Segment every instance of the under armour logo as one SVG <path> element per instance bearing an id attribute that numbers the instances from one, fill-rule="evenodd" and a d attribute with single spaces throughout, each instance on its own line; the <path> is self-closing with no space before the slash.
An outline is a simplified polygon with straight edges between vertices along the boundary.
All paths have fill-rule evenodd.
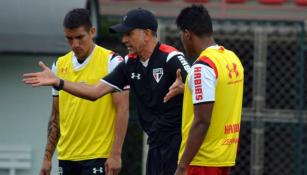
<path id="1" fill-rule="evenodd" d="M 63 171 L 62 167 L 58 167 L 58 175 L 63 175 Z"/>
<path id="2" fill-rule="evenodd" d="M 93 168 L 93 174 L 96 174 L 98 171 L 100 175 L 101 174 L 103 173 L 103 168 L 101 166 L 99 169 Z"/>
<path id="3" fill-rule="evenodd" d="M 68 72 L 68 68 L 66 67 L 62 67 L 61 69 L 60 67 L 60 71 L 62 74 L 66 74 Z"/>
<path id="4" fill-rule="evenodd" d="M 226 66 L 229 72 L 228 74 L 229 78 L 232 78 L 233 74 L 234 73 L 237 78 L 239 75 L 239 73 L 237 69 L 237 65 L 234 63 L 232 63 L 232 67 L 234 68 L 231 69 L 228 63 Z"/>
<path id="5" fill-rule="evenodd" d="M 132 72 L 131 77 L 133 79 L 137 78 L 137 80 L 140 80 L 141 78 L 141 74 L 138 73 L 137 76 L 134 72 L 133 74 Z"/>

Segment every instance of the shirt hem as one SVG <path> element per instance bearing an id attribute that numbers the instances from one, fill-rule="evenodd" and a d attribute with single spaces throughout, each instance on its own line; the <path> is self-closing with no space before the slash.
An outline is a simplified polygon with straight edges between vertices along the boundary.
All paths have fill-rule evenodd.
<path id="1" fill-rule="evenodd" d="M 91 156 L 82 156 L 72 157 L 68 157 L 62 156 L 64 157 L 58 156 L 58 160 L 64 160 L 75 161 L 79 161 L 92 159 L 103 158 L 107 158 L 110 156 L 108 155 L 95 155 Z"/>
<path id="2" fill-rule="evenodd" d="M 228 167 L 233 166 L 236 164 L 232 162 L 226 163 L 211 163 L 205 162 L 193 163 L 193 162 L 189 164 L 192 166 L 201 166 L 216 167 Z"/>

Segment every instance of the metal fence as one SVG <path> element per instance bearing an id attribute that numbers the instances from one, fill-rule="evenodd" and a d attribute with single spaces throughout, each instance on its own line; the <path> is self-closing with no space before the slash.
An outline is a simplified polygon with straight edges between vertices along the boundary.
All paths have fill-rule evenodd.
<path id="1" fill-rule="evenodd" d="M 237 164 L 232 170 L 232 175 L 307 175 L 307 104 L 307 61 L 306 40 L 304 23 L 299 21 L 286 22 L 284 21 L 264 21 L 242 20 L 214 20 L 215 39 L 217 43 L 237 53 L 243 64 L 245 71 L 243 110 L 239 152 L 237 160 Z M 160 30 L 159 35 L 162 42 L 170 44 L 182 50 L 182 46 L 179 39 L 179 33 L 174 24 L 174 19 L 160 19 Z M 132 172 L 128 169 L 121 174 L 140 174 L 140 163 L 141 158 L 140 155 L 135 159 L 136 167 Z M 127 145 L 123 152 L 135 152 L 135 146 Z M 119 49 L 118 43 L 114 45 L 107 42 L 102 42 L 104 46 Z M 130 158 L 123 158 L 124 168 L 131 165 Z M 130 138 L 128 130 L 128 144 L 141 144 L 132 141 L 137 137 Z M 131 116 L 133 124 L 137 116 Z M 109 39 L 104 35 L 106 41 L 114 40 L 114 38 Z M 128 165 L 124 161 L 129 161 Z M 193 62 L 192 58 L 189 62 Z M 140 131 L 138 127 L 137 132 Z"/>
<path id="2" fill-rule="evenodd" d="M 219 20 L 218 20 L 214 21 L 215 38 L 217 43 L 235 52 L 241 60 L 245 70 L 244 98 L 243 105 L 244 109 L 242 123 L 239 152 L 236 166 L 232 170 L 232 175 L 307 175 L 306 169 L 307 165 L 307 136 L 306 132 L 307 126 L 306 122 L 307 114 L 306 110 L 307 94 L 307 65 L 306 60 L 307 56 L 304 44 L 306 40 L 305 35 L 304 22 L 266 21 Z M 164 30 L 161 35 L 165 42 L 176 46 L 182 48 L 180 42 L 177 29 L 173 26 L 166 26 L 170 21 L 165 20 Z"/>

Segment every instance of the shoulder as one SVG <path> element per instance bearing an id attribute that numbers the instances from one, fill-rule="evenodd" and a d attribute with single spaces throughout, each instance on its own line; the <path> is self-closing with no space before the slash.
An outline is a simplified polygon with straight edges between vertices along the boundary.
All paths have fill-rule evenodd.
<path id="1" fill-rule="evenodd" d="M 94 56 L 99 57 L 108 58 L 110 62 L 110 59 L 117 56 L 118 55 L 120 55 L 113 51 L 98 45 L 95 45 L 94 51 L 93 52 Z"/>
<path id="2" fill-rule="evenodd" d="M 170 53 L 174 51 L 177 51 L 177 49 L 169 45 L 165 44 L 160 44 L 159 49 L 161 51 L 165 53 Z"/>
<path id="3" fill-rule="evenodd" d="M 113 71 L 115 68 L 116 67 L 122 62 L 123 62 L 123 60 L 122 55 L 121 57 L 118 53 L 112 52 L 111 52 L 109 56 L 108 64 L 109 70 L 108 68 L 109 73 Z"/>
<path id="4" fill-rule="evenodd" d="M 218 77 L 218 73 L 217 68 L 215 64 L 209 57 L 205 56 L 201 56 L 193 63 L 193 67 L 192 65 L 193 69 L 197 68 L 196 69 L 200 67 L 208 69 L 212 69 L 213 70 L 216 77 L 217 79 Z"/>
<path id="5" fill-rule="evenodd" d="M 97 45 L 95 45 L 95 51 L 107 53 L 114 52 L 110 50 L 101 46 Z"/>
<path id="6" fill-rule="evenodd" d="M 95 56 L 100 58 L 107 59 L 109 63 L 118 63 L 122 61 L 123 61 L 123 59 L 121 55 L 113 51 L 98 45 L 95 45 L 95 49 L 94 52 L 96 52 Z"/>
<path id="7" fill-rule="evenodd" d="M 73 52 L 71 51 L 67 53 L 66 54 L 59 57 L 58 56 L 58 60 L 61 60 L 66 58 L 67 60 L 67 58 L 72 56 L 73 54 Z"/>
<path id="8" fill-rule="evenodd" d="M 184 55 L 183 53 L 179 51 L 175 48 L 169 45 L 163 44 L 161 44 L 159 48 L 159 52 L 160 51 L 166 54 L 166 62 L 170 61 L 170 60 L 176 56 L 182 56 L 179 59 L 182 57 L 183 60 Z"/>
<path id="9" fill-rule="evenodd" d="M 206 65 L 210 67 L 215 66 L 215 63 L 207 56 L 199 56 L 195 62 L 194 61 L 193 65 L 198 64 L 202 64 Z"/>
<path id="10" fill-rule="evenodd" d="M 122 62 L 123 60 L 122 56 L 119 54 L 115 52 L 111 51 L 109 55 L 109 62 Z"/>
<path id="11" fill-rule="evenodd" d="M 136 60 L 137 59 L 137 55 L 135 54 L 128 54 L 124 57 L 125 63 L 131 62 L 129 61 Z"/>
<path id="12" fill-rule="evenodd" d="M 56 62 L 55 61 L 56 65 L 63 63 L 63 62 L 71 60 L 72 56 L 73 56 L 73 52 L 71 51 L 62 56 L 58 57 L 57 61 Z"/>

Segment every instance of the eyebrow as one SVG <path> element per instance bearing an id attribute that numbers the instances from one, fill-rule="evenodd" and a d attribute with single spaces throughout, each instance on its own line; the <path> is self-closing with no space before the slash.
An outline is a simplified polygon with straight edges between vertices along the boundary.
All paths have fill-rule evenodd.
<path id="1" fill-rule="evenodd" d="M 70 40 L 73 39 L 80 39 L 84 37 L 86 35 L 82 34 L 80 35 L 78 35 L 74 37 L 71 37 L 66 35 L 65 37 Z"/>

